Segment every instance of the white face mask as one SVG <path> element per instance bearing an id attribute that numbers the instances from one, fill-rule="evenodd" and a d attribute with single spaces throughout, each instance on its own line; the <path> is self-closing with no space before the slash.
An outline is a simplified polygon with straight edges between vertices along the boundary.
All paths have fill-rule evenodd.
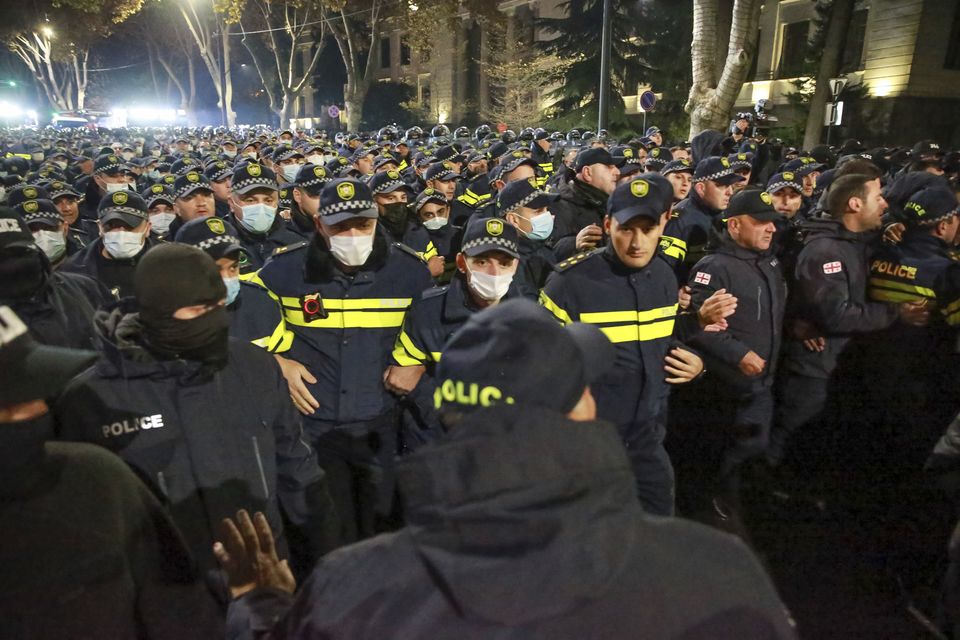
<path id="1" fill-rule="evenodd" d="M 162 213 L 150 214 L 149 218 L 151 223 L 151 228 L 159 234 L 162 235 L 167 233 L 171 224 L 176 217 L 175 213 L 169 212 L 160 212 Z"/>
<path id="2" fill-rule="evenodd" d="M 347 266 L 361 266 L 366 262 L 373 250 L 374 234 L 368 235 L 336 235 L 328 237 L 331 252 L 338 261 Z"/>
<path id="3" fill-rule="evenodd" d="M 122 152 L 121 157 L 128 162 L 134 158 L 134 153 L 132 152 Z"/>
<path id="4" fill-rule="evenodd" d="M 66 240 L 63 232 L 48 230 L 40 230 L 33 233 L 34 238 L 37 245 L 49 259 L 51 262 L 55 262 L 61 258 L 66 250 Z"/>
<path id="5" fill-rule="evenodd" d="M 255 233 L 264 233 L 272 227 L 276 216 L 277 208 L 264 204 L 242 205 L 242 219 L 237 220 L 246 228 Z"/>
<path id="6" fill-rule="evenodd" d="M 142 234 L 134 231 L 118 230 L 103 233 L 103 240 L 106 251 L 112 257 L 116 259 L 128 259 L 132 258 L 138 254 L 144 245 L 144 238 Z"/>
<path id="7" fill-rule="evenodd" d="M 321 165 L 325 164 L 325 159 L 323 155 L 314 154 L 306 157 L 307 161 L 312 164 L 317 165 Z"/>
<path id="8" fill-rule="evenodd" d="M 473 271 L 468 269 L 470 275 L 469 282 L 470 287 L 480 298 L 492 302 L 500 301 L 507 292 L 513 279 L 513 274 L 509 274 L 494 276 L 485 273 Z"/>
<path id="9" fill-rule="evenodd" d="M 33 153 L 31 156 L 32 160 L 36 162 L 42 162 L 44 158 L 44 154 L 42 153 Z"/>
<path id="10" fill-rule="evenodd" d="M 244 153 L 245 156 L 251 159 L 256 160 L 257 156 L 257 152 L 253 151 L 249 152 Z"/>
<path id="11" fill-rule="evenodd" d="M 106 183 L 105 186 L 107 194 L 111 194 L 116 192 L 129 190 L 129 183 Z"/>
<path id="12" fill-rule="evenodd" d="M 237 150 L 223 150 L 223 155 L 231 159 L 235 158 L 237 154 Z"/>
<path id="13" fill-rule="evenodd" d="M 289 182 L 294 182 L 296 179 L 301 166 L 302 165 L 296 164 L 291 165 L 285 165 L 281 167 L 284 178 Z"/>
<path id="14" fill-rule="evenodd" d="M 438 230 L 444 227 L 448 222 L 448 218 L 444 217 L 434 217 L 434 218 L 427 220 L 423 222 L 423 226 L 429 230 Z"/>
<path id="15" fill-rule="evenodd" d="M 67 161 L 59 160 L 55 160 L 54 163 L 56 165 L 62 170 L 66 169 L 68 165 Z"/>

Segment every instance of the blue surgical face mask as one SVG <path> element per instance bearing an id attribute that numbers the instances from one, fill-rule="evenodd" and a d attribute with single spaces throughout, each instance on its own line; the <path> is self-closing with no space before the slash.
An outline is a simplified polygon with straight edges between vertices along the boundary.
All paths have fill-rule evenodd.
<path id="1" fill-rule="evenodd" d="M 524 234 L 530 239 L 541 241 L 548 239 L 552 233 L 554 225 L 554 216 L 549 212 L 545 212 L 529 219 L 532 229 Z"/>
<path id="2" fill-rule="evenodd" d="M 291 165 L 285 165 L 281 167 L 284 178 L 289 182 L 294 182 L 300 169 L 301 165 L 297 164 Z"/>
<path id="3" fill-rule="evenodd" d="M 226 298 L 226 305 L 230 305 L 234 303 L 238 296 L 240 291 L 240 281 L 238 277 L 232 278 L 223 278 L 227 293 Z"/>
<path id="4" fill-rule="evenodd" d="M 266 204 L 258 203 L 260 204 L 246 205 L 242 206 L 242 219 L 237 220 L 242 226 L 255 233 L 264 233 L 272 227 L 276 216 L 277 208 Z"/>

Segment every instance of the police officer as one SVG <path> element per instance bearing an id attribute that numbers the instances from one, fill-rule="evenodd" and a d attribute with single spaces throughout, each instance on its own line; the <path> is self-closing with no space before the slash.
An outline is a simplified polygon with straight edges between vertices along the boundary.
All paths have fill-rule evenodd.
<path id="1" fill-rule="evenodd" d="M 457 272 L 448 286 L 426 291 L 420 299 L 414 301 L 407 313 L 393 352 L 393 364 L 388 370 L 384 383 L 390 391 L 405 395 L 404 431 L 406 448 L 411 449 L 425 440 L 440 436 L 441 427 L 434 408 L 434 392 L 436 388 L 436 367 L 441 357 L 444 345 L 472 314 L 497 304 L 508 295 L 520 261 L 517 230 L 497 217 L 471 220 L 464 234 L 462 248 L 455 260 Z"/>
<path id="2" fill-rule="evenodd" d="M 241 508 L 255 507 L 266 512 L 273 527 L 284 529 L 281 513 L 307 544 L 292 560 L 300 571 L 306 570 L 332 543 L 322 535 L 330 524 L 323 475 L 309 446 L 304 441 L 299 418 L 287 396 L 280 371 L 269 354 L 246 342 L 228 338 L 228 322 L 224 305 L 226 288 L 212 259 L 195 247 L 169 242 L 148 253 L 137 268 L 134 289 L 137 313 L 122 304 L 114 308 L 100 326 L 100 363 L 72 383 L 54 407 L 61 439 L 96 443 L 115 452 L 140 474 L 166 505 L 212 587 L 222 583 L 209 552 L 219 520 Z"/>
<path id="3" fill-rule="evenodd" d="M 162 241 L 166 240 L 170 235 L 171 226 L 177 221 L 178 217 L 174 209 L 175 198 L 173 189 L 161 183 L 152 185 L 144 190 L 141 195 L 146 203 L 151 227 L 151 235 L 155 240 Z M 179 223 L 175 228 L 183 224 Z"/>
<path id="4" fill-rule="evenodd" d="M 125 162 L 115 154 L 101 154 L 96 158 L 94 172 L 86 184 L 80 214 L 82 218 L 92 221 L 98 220 L 99 205 L 104 196 L 119 191 L 132 190 L 134 183 L 134 177 Z"/>
<path id="5" fill-rule="evenodd" d="M 233 166 L 231 162 L 220 160 L 208 165 L 204 170 L 204 174 L 209 181 L 215 200 L 215 215 L 221 218 L 225 218 L 230 212 L 229 202 L 231 191 L 231 183 L 233 171 Z"/>
<path id="6" fill-rule="evenodd" d="M 533 138 L 530 144 L 531 158 L 538 166 L 537 185 L 539 188 L 543 189 L 556 170 L 554 163 L 554 156 L 549 132 L 542 128 L 537 128 L 533 133 Z"/>
<path id="7" fill-rule="evenodd" d="M 797 257 L 803 245 L 803 224 L 808 218 L 803 212 L 802 182 L 794 173 L 787 171 L 770 176 L 766 189 L 772 198 L 774 207 L 781 216 L 773 223 L 778 227 L 774 240 L 774 250 L 781 262 L 784 276 L 792 280 Z"/>
<path id="8" fill-rule="evenodd" d="M 78 253 L 71 257 L 60 267 L 61 271 L 86 275 L 102 284 L 114 297 L 121 298 L 132 294 L 134 270 L 138 262 L 155 243 L 150 237 L 150 224 L 145 202 L 137 193 L 121 189 L 102 198 L 98 211 L 101 236 Z"/>
<path id="9" fill-rule="evenodd" d="M 672 347 L 678 308 L 678 287 L 675 277 L 665 262 L 655 257 L 672 198 L 672 190 L 666 180 L 645 177 L 617 187 L 608 202 L 604 226 L 610 241 L 606 247 L 576 256 L 557 265 L 555 273 L 549 278 L 539 300 L 564 324 L 578 321 L 597 325 L 617 348 L 615 367 L 592 386 L 599 416 L 617 425 L 630 456 L 637 483 L 637 495 L 648 513 L 672 515 L 674 506 L 672 465 L 663 447 L 665 403 L 669 384 L 685 383 L 698 376 L 704 367 L 700 358 L 690 351 Z M 685 322 L 696 316 L 683 316 Z"/>
<path id="10" fill-rule="evenodd" d="M 57 268 L 66 258 L 79 252 L 82 248 L 78 243 L 74 241 L 69 232 L 69 226 L 64 221 L 56 207 L 50 200 L 43 199 L 39 200 L 28 200 L 17 205 L 16 211 L 27 224 L 34 236 L 35 242 L 47 257 L 52 267 Z"/>
<path id="11" fill-rule="evenodd" d="M 102 287 L 88 277 L 53 270 L 50 260 L 40 248 L 27 223 L 14 210 L 0 206 L 0 302 L 12 308 L 30 328 L 35 338 L 45 344 L 75 348 L 91 349 L 95 344 L 94 315 L 98 308 L 106 302 L 108 294 Z M 21 205 L 36 204 L 36 211 L 28 214 L 35 223 L 39 220 L 50 220 L 57 212 L 41 213 L 42 201 L 29 200 Z"/>
<path id="12" fill-rule="evenodd" d="M 889 303 L 872 301 L 866 296 L 870 262 L 879 229 L 886 204 L 881 193 L 880 180 L 867 175 L 849 174 L 836 179 L 828 190 L 828 207 L 832 217 L 812 219 L 806 223 L 807 233 L 795 267 L 796 286 L 792 293 L 778 394 L 777 419 L 772 431 L 768 457 L 773 464 L 781 463 L 792 434 L 819 416 L 827 404 L 829 389 L 836 389 L 838 402 L 842 400 L 853 411 L 859 411 L 856 393 L 861 392 L 860 385 L 847 379 L 845 386 L 837 382 L 837 376 L 853 375 L 858 366 L 852 362 L 841 371 L 835 371 L 853 337 L 888 328 L 899 320 L 907 324 L 924 325 L 929 313 L 925 304 L 914 302 Z M 853 418 L 845 413 L 841 418 Z"/>
<path id="13" fill-rule="evenodd" d="M 441 193 L 448 200 L 453 200 L 458 184 L 458 173 L 455 169 L 454 165 L 447 161 L 432 163 L 423 176 L 427 188 L 431 188 Z"/>
<path id="14" fill-rule="evenodd" d="M 607 200 L 616 187 L 619 174 L 618 163 L 605 148 L 590 148 L 578 153 L 573 166 L 575 176 L 572 181 L 558 188 L 559 201 L 552 207 L 557 219 L 555 229 L 551 240 L 555 247 L 557 258 L 561 260 L 568 258 L 579 252 L 587 251 L 603 244 L 602 224 Z"/>
<path id="15" fill-rule="evenodd" d="M 459 249 L 463 228 L 450 223 L 450 208 L 449 201 L 439 192 L 429 187 L 420 192 L 411 206 L 412 211 L 419 225 L 425 229 L 438 254 L 444 261 L 444 271 L 437 278 L 438 282 L 446 283 L 456 268 L 455 257 Z"/>
<path id="16" fill-rule="evenodd" d="M 379 225 L 388 235 L 391 242 L 401 243 L 415 252 L 426 262 L 432 276 L 437 277 L 443 273 L 444 259 L 439 255 L 426 230 L 411 219 L 408 203 L 412 196 L 412 190 L 400 177 L 399 173 L 394 170 L 375 174 L 368 182 L 379 213 Z"/>
<path id="17" fill-rule="evenodd" d="M 678 203 L 686 198 L 689 194 L 693 182 L 694 168 L 689 159 L 679 159 L 671 160 L 661 169 L 660 174 L 669 179 L 673 189 L 673 198 L 674 204 Z"/>
<path id="18" fill-rule="evenodd" d="M 309 239 L 315 231 L 316 227 L 315 219 L 318 214 L 320 201 L 320 193 L 325 185 L 331 180 L 324 166 L 309 163 L 302 166 L 292 187 L 291 196 L 292 196 L 290 228 Z"/>
<path id="19" fill-rule="evenodd" d="M 91 235 L 90 225 L 84 226 L 80 216 L 79 205 L 81 201 L 81 194 L 72 187 L 68 182 L 57 180 L 48 184 L 45 188 L 50 200 L 54 203 L 68 227 L 68 244 L 78 248 L 82 248 L 95 239 L 96 235 Z"/>
<path id="20" fill-rule="evenodd" d="M 535 185 L 535 179 L 517 180 L 507 184 L 497 198 L 497 216 L 518 230 L 519 236 L 520 267 L 515 278 L 517 294 L 531 299 L 537 299 L 556 262 L 553 250 L 546 244 L 553 230 L 554 216 L 550 209 L 557 204 L 558 195 L 539 190 Z"/>
<path id="21" fill-rule="evenodd" d="M 288 350 L 290 335 L 284 331 L 279 305 L 262 287 L 240 278 L 240 261 L 242 250 L 235 228 L 229 223 L 215 217 L 195 219 L 183 225 L 176 235 L 176 242 L 195 246 L 207 253 L 216 263 L 226 288 L 226 309 L 230 324 L 230 335 L 235 338 L 253 343 L 272 353 Z"/>
<path id="22" fill-rule="evenodd" d="M 743 181 L 743 177 L 735 173 L 726 157 L 712 156 L 697 162 L 693 178 L 693 189 L 685 200 L 677 204 L 663 233 L 664 237 L 675 250 L 671 254 L 667 254 L 668 262 L 677 274 L 679 280 L 685 282 L 690 268 L 703 256 L 710 233 L 721 212 L 726 209 L 734 190 L 733 185 Z"/>
<path id="23" fill-rule="evenodd" d="M 233 174 L 230 201 L 231 213 L 227 219 L 235 228 L 244 250 L 240 259 L 241 274 L 246 275 L 254 272 L 261 267 L 274 251 L 302 240 L 302 236 L 288 228 L 283 218 L 277 215 L 279 200 L 279 189 L 274 172 L 267 167 L 254 163 L 247 163 L 236 168 Z"/>
<path id="24" fill-rule="evenodd" d="M 708 514 L 706 519 L 738 534 L 745 531 L 740 520 L 740 474 L 742 465 L 766 452 L 773 413 L 773 385 L 780 349 L 787 290 L 780 263 L 773 250 L 777 219 L 781 217 L 774 207 L 770 193 L 756 189 L 746 189 L 733 196 L 725 214 L 726 226 L 691 272 L 690 286 L 694 310 L 718 290 L 732 294 L 738 301 L 736 312 L 728 318 L 725 330 L 698 332 L 689 341 L 702 355 L 709 373 L 696 388 L 679 388 L 671 400 L 671 430 L 668 447 L 677 466 L 678 503 L 682 511 L 695 517 Z"/>
<path id="25" fill-rule="evenodd" d="M 392 465 L 397 443 L 396 399 L 383 387 L 383 378 L 406 310 L 412 300 L 433 284 L 423 260 L 407 248 L 390 242 L 378 223 L 379 215 L 370 187 L 356 180 L 338 178 L 325 186 L 322 193 L 316 233 L 311 241 L 302 241 L 277 253 L 257 274 L 257 279 L 282 305 L 285 327 L 292 335 L 292 346 L 285 355 L 300 366 L 286 373 L 291 394 L 298 408 L 307 416 L 306 429 L 330 478 L 345 541 L 351 541 L 374 534 L 392 510 Z"/>

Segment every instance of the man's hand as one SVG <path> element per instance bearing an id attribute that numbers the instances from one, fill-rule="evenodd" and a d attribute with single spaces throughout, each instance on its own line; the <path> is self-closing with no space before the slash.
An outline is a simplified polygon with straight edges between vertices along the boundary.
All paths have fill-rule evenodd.
<path id="1" fill-rule="evenodd" d="M 401 366 L 391 365 L 385 370 L 383 378 L 385 388 L 391 392 L 400 395 L 405 395 L 413 391 L 425 371 L 425 366 L 421 365 L 405 366 Z"/>
<path id="2" fill-rule="evenodd" d="M 899 312 L 900 320 L 905 324 L 920 327 L 926 326 L 929 321 L 929 308 L 926 300 L 920 301 L 906 302 L 899 304 Z"/>
<path id="3" fill-rule="evenodd" d="M 723 319 L 716 323 L 711 324 L 703 327 L 703 332 L 722 332 L 727 330 L 728 326 L 727 320 Z"/>
<path id="4" fill-rule="evenodd" d="M 893 244 L 899 244 L 902 239 L 902 235 L 905 229 L 905 224 L 897 222 L 886 227 L 883 232 L 883 240 L 888 243 Z"/>
<path id="5" fill-rule="evenodd" d="M 672 349 L 665 359 L 665 369 L 672 377 L 667 377 L 666 382 L 670 384 L 683 384 L 691 381 L 701 374 L 704 368 L 704 364 L 701 358 L 696 354 L 685 349 L 677 347 Z"/>
<path id="6" fill-rule="evenodd" d="M 431 258 L 427 261 L 428 268 L 432 277 L 437 277 L 443 274 L 445 265 L 445 257 L 437 255 Z"/>
<path id="7" fill-rule="evenodd" d="M 803 342 L 804 347 L 809 351 L 814 352 L 821 352 L 825 350 L 826 342 L 824 337 L 819 337 L 804 339 Z"/>
<path id="8" fill-rule="evenodd" d="M 682 286 L 678 292 L 678 302 L 680 310 L 687 310 L 690 306 L 692 299 L 692 289 L 688 286 Z"/>
<path id="9" fill-rule="evenodd" d="M 751 350 L 743 357 L 739 364 L 739 368 L 742 373 L 749 377 L 754 377 L 760 375 L 763 371 L 766 365 L 766 361 L 757 354 Z"/>
<path id="10" fill-rule="evenodd" d="M 698 316 L 701 327 L 705 327 L 716 324 L 733 314 L 736 310 L 737 304 L 737 298 L 723 289 L 719 289 L 713 293 L 710 297 L 705 300 L 698 311 Z"/>
<path id="11" fill-rule="evenodd" d="M 280 366 L 284 377 L 287 382 L 291 397 L 296 407 L 303 415 L 310 416 L 321 406 L 307 388 L 305 384 L 315 384 L 317 380 L 304 365 L 276 354 L 273 354 Z"/>
<path id="12" fill-rule="evenodd" d="M 583 251 L 591 250 L 597 247 L 601 241 L 603 232 L 601 228 L 596 224 L 592 224 L 580 230 L 576 237 L 576 250 Z"/>
<path id="13" fill-rule="evenodd" d="M 268 587 L 278 589 L 292 594 L 296 588 L 296 582 L 286 560 L 280 560 L 276 552 L 273 535 L 264 513 L 256 512 L 252 522 L 247 510 L 239 510 L 236 515 L 236 521 L 226 518 L 221 521 L 213 549 L 214 554 L 221 567 L 227 575 L 227 582 L 233 598 L 238 598 L 257 587 Z"/>

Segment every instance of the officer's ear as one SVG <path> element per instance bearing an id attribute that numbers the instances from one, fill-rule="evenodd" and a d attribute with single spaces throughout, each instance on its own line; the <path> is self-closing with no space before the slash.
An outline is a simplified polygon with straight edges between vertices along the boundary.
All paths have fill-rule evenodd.
<path id="1" fill-rule="evenodd" d="M 695 182 L 693 186 L 694 191 L 701 197 L 704 195 L 705 189 L 705 182 Z"/>
<path id="2" fill-rule="evenodd" d="M 612 236 L 612 229 L 611 231 L 612 224 L 612 218 L 610 215 L 606 215 L 603 221 L 603 225 L 604 231 L 607 236 Z"/>
<path id="3" fill-rule="evenodd" d="M 465 274 L 467 269 L 466 264 L 464 253 L 458 252 L 455 258 L 456 266 L 458 271 Z"/>
<path id="4" fill-rule="evenodd" d="M 296 202 L 298 206 L 301 204 L 302 195 L 301 190 L 297 187 L 292 188 L 292 199 Z"/>

